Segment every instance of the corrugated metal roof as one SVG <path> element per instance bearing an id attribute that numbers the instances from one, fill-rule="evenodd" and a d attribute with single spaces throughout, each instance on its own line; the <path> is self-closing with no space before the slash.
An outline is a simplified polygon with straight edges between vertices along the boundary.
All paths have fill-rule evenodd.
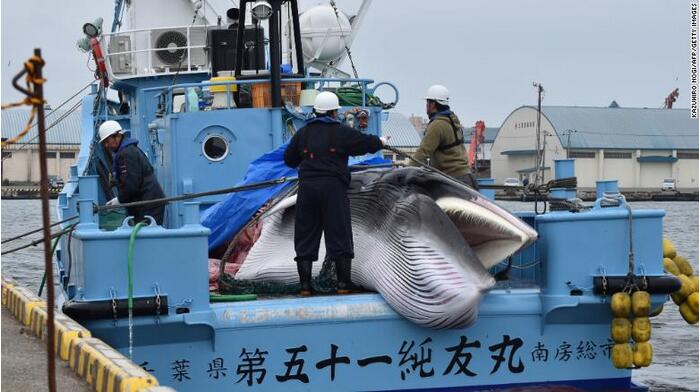
<path id="1" fill-rule="evenodd" d="M 570 136 L 570 148 L 639 149 L 698 149 L 698 121 L 690 118 L 690 109 L 623 108 L 593 107 L 544 106 L 541 111 L 552 124 L 563 146 L 567 146 L 568 140 L 567 129 L 576 130 Z"/>
<path id="2" fill-rule="evenodd" d="M 80 124 L 80 110 L 75 110 L 64 119 L 46 132 L 47 144 L 80 144 L 81 125 Z M 30 109 L 19 108 L 17 109 L 3 110 L 1 114 L 1 123 L 2 127 L 0 131 L 2 138 L 11 138 L 17 135 L 24 129 L 30 114 Z M 63 109 L 57 110 L 48 110 L 44 113 L 47 127 L 66 114 L 69 110 Z M 38 144 L 37 127 L 35 126 L 16 144 L 20 145 L 32 140 L 30 144 Z M 35 116 L 34 123 L 37 121 Z"/>
<path id="3" fill-rule="evenodd" d="M 486 127 L 484 131 L 484 143 L 493 143 L 500 129 L 501 128 L 490 127 Z M 474 127 L 465 128 L 465 143 L 468 144 L 471 142 L 471 138 L 474 131 Z"/>
<path id="4" fill-rule="evenodd" d="M 406 116 L 402 114 L 394 112 L 389 112 L 383 121 L 382 126 L 382 136 L 391 136 L 389 144 L 396 147 L 418 147 L 421 142 L 421 138 L 417 130 L 413 126 Z"/>

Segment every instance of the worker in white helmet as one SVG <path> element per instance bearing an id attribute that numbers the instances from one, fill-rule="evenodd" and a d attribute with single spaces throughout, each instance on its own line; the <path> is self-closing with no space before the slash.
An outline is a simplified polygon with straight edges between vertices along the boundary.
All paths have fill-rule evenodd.
<path id="1" fill-rule="evenodd" d="M 289 167 L 299 167 L 299 188 L 297 197 L 295 225 L 295 246 L 297 267 L 301 286 L 300 295 L 307 296 L 312 294 L 311 279 L 312 263 L 317 260 L 321 235 L 324 233 L 327 257 L 335 263 L 338 283 L 337 294 L 349 294 L 354 288 L 351 279 L 351 261 L 354 257 L 349 202 L 346 192 L 350 181 L 350 172 L 348 166 L 348 157 L 376 152 L 382 149 L 385 140 L 376 136 L 365 134 L 340 123 L 338 119 L 339 99 L 333 92 L 321 92 L 316 98 L 314 104 L 315 117 L 308 121 L 292 138 L 284 154 L 285 162 Z"/>
<path id="2" fill-rule="evenodd" d="M 458 117 L 450 110 L 448 89 L 441 85 L 433 85 L 428 88 L 426 95 L 426 111 L 430 120 L 420 145 L 413 157 L 417 160 L 427 164 L 461 181 L 474 189 L 478 189 L 476 181 L 469 167 L 467 151 L 464 145 L 464 133 Z"/>
<path id="3" fill-rule="evenodd" d="M 165 197 L 162 189 L 155 176 L 154 170 L 144 153 L 138 146 L 138 141 L 124 136 L 124 131 L 118 122 L 110 120 L 101 124 L 99 128 L 100 142 L 108 153 L 114 153 L 113 160 L 112 176 L 116 180 L 118 188 L 118 196 L 107 202 L 107 206 L 161 198 Z M 146 215 L 153 217 L 158 224 L 162 226 L 165 203 L 160 203 L 127 208 L 127 212 L 130 216 L 134 216 L 136 222 L 144 220 Z"/>

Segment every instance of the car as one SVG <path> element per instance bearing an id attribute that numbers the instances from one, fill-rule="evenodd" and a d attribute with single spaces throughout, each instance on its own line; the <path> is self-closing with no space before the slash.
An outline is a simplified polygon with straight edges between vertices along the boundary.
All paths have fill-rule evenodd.
<path id="1" fill-rule="evenodd" d="M 662 185 L 661 190 L 664 191 L 674 191 L 676 190 L 676 186 L 675 179 L 667 178 L 668 179 L 664 179 Z"/>
<path id="2" fill-rule="evenodd" d="M 49 188 L 62 188 L 64 185 L 64 180 L 61 178 L 57 176 L 49 176 L 48 181 Z"/>
<path id="3" fill-rule="evenodd" d="M 506 178 L 503 183 L 504 186 L 511 186 L 515 187 L 516 186 L 520 186 L 520 181 L 516 178 Z"/>

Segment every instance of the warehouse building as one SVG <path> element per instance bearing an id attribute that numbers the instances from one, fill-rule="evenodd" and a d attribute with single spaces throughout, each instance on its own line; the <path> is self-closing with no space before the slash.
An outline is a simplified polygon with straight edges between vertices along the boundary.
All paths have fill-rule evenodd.
<path id="1" fill-rule="evenodd" d="M 400 113 L 394 112 L 384 112 L 382 115 L 382 135 L 390 137 L 388 144 L 396 148 L 400 151 L 412 155 L 416 151 L 421 141 L 421 137 L 418 131 L 407 117 Z M 384 154 L 384 158 L 397 162 L 408 163 L 405 159 L 385 149 Z"/>
<path id="2" fill-rule="evenodd" d="M 64 118 L 46 131 L 47 147 L 47 163 L 48 175 L 64 179 L 68 178 L 70 165 L 74 163 L 80 147 L 80 111 L 54 110 L 45 110 L 46 124 L 47 128 L 59 119 Z M 38 183 L 40 179 L 38 135 L 36 125 L 21 139 L 16 143 L 2 148 L 2 184 L 12 184 L 21 183 L 25 184 Z M 25 127 L 30 115 L 30 109 L 2 110 L 2 140 L 10 139 L 19 134 Z"/>
<path id="3" fill-rule="evenodd" d="M 675 179 L 677 189 L 692 191 L 698 189 L 698 121 L 690 118 L 690 110 L 683 109 L 621 108 L 614 102 L 608 107 L 542 106 L 541 127 L 541 139 L 545 144 L 545 182 L 553 177 L 553 159 L 576 158 L 575 165 L 579 188 L 594 188 L 597 180 L 618 179 L 620 188 L 627 190 L 660 190 L 665 178 Z M 491 154 L 491 172 L 498 185 L 510 177 L 533 180 L 535 171 L 537 107 L 523 106 L 516 109 L 505 119 L 494 142 Z"/>

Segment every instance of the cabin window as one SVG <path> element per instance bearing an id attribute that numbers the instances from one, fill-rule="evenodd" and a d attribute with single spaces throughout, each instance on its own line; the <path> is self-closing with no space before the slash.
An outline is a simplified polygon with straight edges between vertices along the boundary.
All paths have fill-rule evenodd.
<path id="1" fill-rule="evenodd" d="M 228 153 L 228 144 L 225 139 L 218 135 L 211 135 L 206 138 L 203 144 L 203 152 L 206 158 L 212 161 L 220 161 L 224 159 Z"/>
<path id="2" fill-rule="evenodd" d="M 75 157 L 75 153 L 73 152 L 60 152 L 59 157 L 62 159 L 74 159 Z"/>

